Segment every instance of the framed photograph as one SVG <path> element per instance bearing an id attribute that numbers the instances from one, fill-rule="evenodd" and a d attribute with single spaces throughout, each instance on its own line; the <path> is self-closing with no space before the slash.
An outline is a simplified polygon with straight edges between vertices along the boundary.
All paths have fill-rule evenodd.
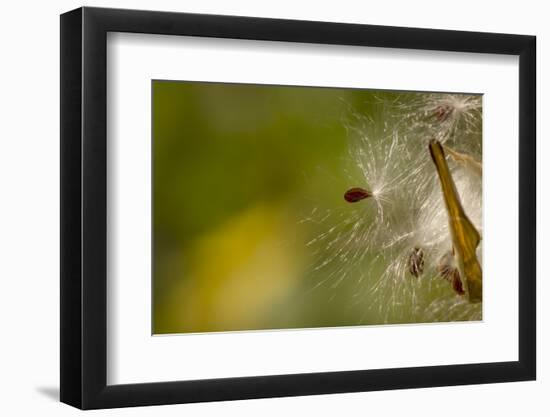
<path id="1" fill-rule="evenodd" d="M 85 7 L 61 15 L 61 402 L 88 409 L 534 380 L 536 373 L 536 252 L 535 37 L 531 36 Z"/>

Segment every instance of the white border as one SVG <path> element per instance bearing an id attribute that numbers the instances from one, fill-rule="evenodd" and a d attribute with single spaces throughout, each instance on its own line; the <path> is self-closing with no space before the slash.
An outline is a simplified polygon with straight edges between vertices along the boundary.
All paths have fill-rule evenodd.
<path id="1" fill-rule="evenodd" d="M 108 37 L 108 384 L 134 383 L 244 376 L 518 360 L 518 58 L 514 56 L 399 50 L 270 42 L 231 40 L 116 33 Z M 150 108 L 151 79 L 162 79 L 373 88 L 382 89 L 472 92 L 484 93 L 484 311 L 483 322 L 428 325 L 369 326 L 332 329 L 245 332 L 151 337 L 151 165 Z"/>

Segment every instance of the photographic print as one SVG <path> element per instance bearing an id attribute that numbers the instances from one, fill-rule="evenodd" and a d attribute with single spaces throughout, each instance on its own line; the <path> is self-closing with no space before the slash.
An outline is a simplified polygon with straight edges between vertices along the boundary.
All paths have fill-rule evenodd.
<path id="1" fill-rule="evenodd" d="M 362 89 L 152 80 L 153 222 L 153 334 L 171 334 L 468 321 L 482 320 L 482 98 L 480 94 L 372 90 Z"/>

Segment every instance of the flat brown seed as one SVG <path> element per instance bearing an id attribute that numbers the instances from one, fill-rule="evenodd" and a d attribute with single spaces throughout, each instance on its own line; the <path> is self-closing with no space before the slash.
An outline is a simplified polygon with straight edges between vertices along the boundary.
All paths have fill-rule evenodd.
<path id="1" fill-rule="evenodd" d="M 440 277 L 451 283 L 453 290 L 459 295 L 464 295 L 465 293 L 463 288 L 459 270 L 454 266 L 452 265 L 453 261 L 453 254 L 450 250 L 449 252 L 442 256 L 437 267 Z"/>
<path id="2" fill-rule="evenodd" d="M 424 254 L 423 250 L 419 247 L 415 247 L 411 252 L 408 260 L 409 270 L 410 274 L 418 278 L 423 273 L 424 269 Z"/>
<path id="3" fill-rule="evenodd" d="M 435 111 L 435 115 L 438 121 L 443 122 L 447 120 L 453 111 L 453 108 L 447 105 L 441 105 L 437 107 Z"/>
<path id="4" fill-rule="evenodd" d="M 349 189 L 344 195 L 344 199 L 348 202 L 352 203 L 357 202 L 372 196 L 372 193 L 362 188 L 358 187 L 356 187 Z"/>
<path id="5" fill-rule="evenodd" d="M 464 288 L 463 290 L 462 282 L 460 278 L 460 274 L 458 270 L 454 268 L 454 271 L 452 281 L 452 286 L 455 292 L 459 295 L 464 295 L 465 293 Z"/>

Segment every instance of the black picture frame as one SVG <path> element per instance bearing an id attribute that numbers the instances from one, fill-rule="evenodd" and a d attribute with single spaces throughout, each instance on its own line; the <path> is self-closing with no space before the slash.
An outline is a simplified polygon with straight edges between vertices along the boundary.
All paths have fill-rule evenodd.
<path id="1" fill-rule="evenodd" d="M 61 15 L 61 370 L 61 401 L 82 409 L 90 409 L 336 393 L 533 380 L 536 376 L 536 122 L 536 38 L 532 36 L 300 21 L 256 18 L 95 8 L 84 7 Z M 515 55 L 519 57 L 519 326 L 519 361 L 505 362 L 265 376 L 121 385 L 107 385 L 107 302 L 107 246 L 106 41 L 108 32 L 121 32 L 329 44 Z"/>

